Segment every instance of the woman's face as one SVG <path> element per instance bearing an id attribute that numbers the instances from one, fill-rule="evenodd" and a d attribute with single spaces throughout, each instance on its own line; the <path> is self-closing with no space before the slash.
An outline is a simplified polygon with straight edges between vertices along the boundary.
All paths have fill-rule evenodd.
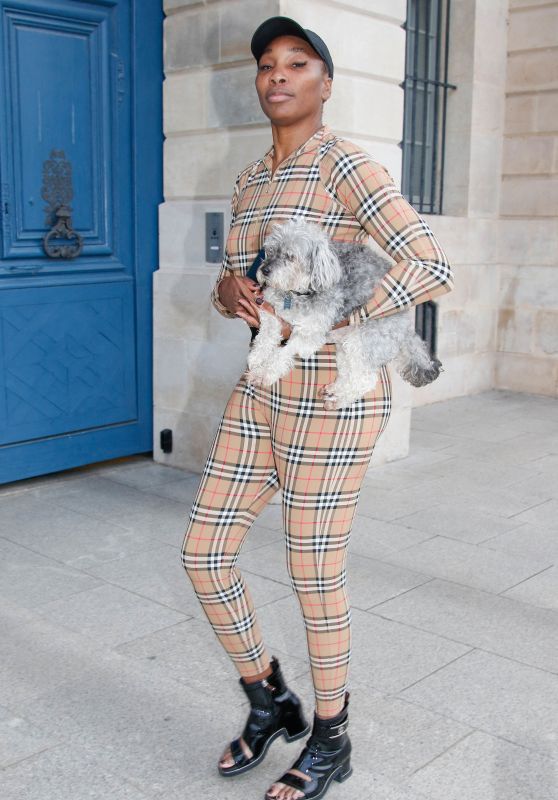
<path id="1" fill-rule="evenodd" d="M 328 75 L 326 65 L 313 49 L 304 39 L 294 36 L 279 36 L 270 43 L 260 58 L 255 83 L 260 104 L 265 115 L 274 123 L 281 125 L 290 125 L 314 116 L 321 118 L 323 102 L 330 97 L 332 80 Z"/>

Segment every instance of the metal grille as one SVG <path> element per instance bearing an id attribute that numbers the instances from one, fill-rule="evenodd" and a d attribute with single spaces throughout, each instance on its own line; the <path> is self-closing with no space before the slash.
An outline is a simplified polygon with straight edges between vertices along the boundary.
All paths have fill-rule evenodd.
<path id="1" fill-rule="evenodd" d="M 401 85 L 404 89 L 404 107 L 402 177 L 402 193 L 420 213 L 442 214 L 444 157 L 447 91 L 458 87 L 447 82 L 449 33 L 450 0 L 407 0 L 407 17 L 404 27 L 406 31 L 406 56 L 405 79 Z"/>
<path id="2" fill-rule="evenodd" d="M 431 356 L 436 356 L 437 338 L 437 305 L 432 301 L 427 301 L 416 305 L 415 328 L 418 335 L 425 341 L 429 348 Z"/>

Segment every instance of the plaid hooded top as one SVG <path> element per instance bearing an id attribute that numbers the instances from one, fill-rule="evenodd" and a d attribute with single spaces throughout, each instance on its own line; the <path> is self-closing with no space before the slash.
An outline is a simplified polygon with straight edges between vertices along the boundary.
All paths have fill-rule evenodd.
<path id="1" fill-rule="evenodd" d="M 353 143 L 332 132 L 325 124 L 272 172 L 273 145 L 262 158 L 248 165 L 236 178 L 231 206 L 232 216 L 222 266 L 211 293 L 212 304 L 223 316 L 235 318 L 218 299 L 218 283 L 233 270 L 244 277 L 274 225 L 298 216 L 322 226 L 330 238 L 339 241 L 364 243 L 370 235 L 395 262 L 367 302 L 350 313 L 350 324 L 357 324 L 369 318 L 385 316 L 444 294 L 453 288 L 453 274 L 445 253 L 428 225 L 400 193 L 386 168 Z"/>

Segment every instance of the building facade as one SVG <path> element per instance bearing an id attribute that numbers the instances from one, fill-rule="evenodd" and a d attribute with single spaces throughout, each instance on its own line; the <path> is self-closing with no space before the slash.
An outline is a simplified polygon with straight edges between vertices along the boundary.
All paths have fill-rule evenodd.
<path id="1" fill-rule="evenodd" d="M 289 15 L 325 37 L 336 65 L 332 97 L 325 106 L 325 123 L 358 144 L 386 167 L 408 197 L 406 188 L 420 152 L 438 155 L 443 202 L 421 212 L 445 249 L 455 273 L 455 289 L 437 300 L 436 350 L 445 370 L 429 387 L 414 390 L 391 369 L 394 391 L 393 415 L 375 450 L 371 465 L 407 455 L 413 407 L 494 388 L 558 397 L 558 0 L 87 0 L 0 0 L 0 483 L 153 450 L 155 461 L 200 471 L 228 398 L 245 365 L 250 333 L 245 321 L 222 318 L 209 301 L 220 264 L 206 261 L 206 213 L 223 213 L 226 234 L 233 183 L 239 171 L 270 148 L 272 134 L 256 98 L 250 40 L 257 25 L 271 15 Z M 445 103 L 432 116 L 440 122 L 438 139 L 431 141 L 417 128 L 409 133 L 409 108 L 421 110 L 412 41 L 439 43 L 423 20 L 447 20 L 447 73 L 443 77 Z M 422 82 L 422 97 L 440 88 L 441 75 Z"/>
<path id="2" fill-rule="evenodd" d="M 200 470 L 227 398 L 245 363 L 250 333 L 245 321 L 224 319 L 209 305 L 209 294 L 219 267 L 204 262 L 204 214 L 208 211 L 228 211 L 233 182 L 239 169 L 265 152 L 271 143 L 269 123 L 260 110 L 254 87 L 255 67 L 249 48 L 250 36 L 261 21 L 275 14 L 284 14 L 317 31 L 329 45 L 336 68 L 333 93 L 323 118 L 332 129 L 360 144 L 400 182 L 403 127 L 407 0 L 216 0 L 212 2 L 164 0 L 164 202 L 160 207 L 160 265 L 154 276 L 154 459 Z M 373 455 L 372 465 L 408 454 L 410 418 L 414 406 L 495 388 L 558 396 L 558 2 L 523 0 L 455 0 L 451 3 L 448 38 L 448 81 L 457 88 L 448 92 L 445 128 L 444 206 L 442 214 L 423 214 L 449 256 L 455 275 L 455 290 L 438 300 L 437 350 L 445 370 L 432 385 L 414 390 L 393 371 L 394 405 L 391 420 Z M 171 454 L 161 453 L 157 432 L 172 428 L 176 446 Z"/>

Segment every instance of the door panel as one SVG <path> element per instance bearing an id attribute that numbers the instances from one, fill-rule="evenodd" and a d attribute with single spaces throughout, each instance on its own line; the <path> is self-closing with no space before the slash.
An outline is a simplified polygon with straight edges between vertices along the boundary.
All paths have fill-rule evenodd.
<path id="1" fill-rule="evenodd" d="M 162 79 L 162 12 L 160 0 L 141 0 L 141 13 L 131 0 L 82 1 L 74 0 L 0 0 L 0 179 L 2 190 L 0 255 L 0 482 L 151 449 L 151 275 L 157 260 L 157 207 L 162 198 L 162 121 L 160 112 Z M 81 235 L 82 247 L 77 258 L 48 257 L 42 239 L 57 221 L 56 208 L 67 206 L 72 229 Z M 150 166 L 140 172 L 145 157 Z"/>
<path id="2" fill-rule="evenodd" d="M 63 3 L 21 3 L 22 9 L 15 12 L 13 1 L 3 2 L 2 34 L 5 96 L 3 130 L 13 134 L 2 138 L 3 201 L 9 206 L 4 215 L 3 258 L 44 258 L 41 241 L 45 231 L 45 204 L 41 198 L 44 167 L 52 157 L 52 150 L 62 151 L 71 166 L 73 194 L 73 223 L 84 238 L 83 257 L 93 257 L 92 263 L 66 265 L 43 263 L 42 270 L 48 272 L 93 269 L 130 266 L 130 195 L 131 173 L 126 167 L 130 159 L 130 96 L 125 80 L 118 75 L 130 74 L 129 4 L 125 2 L 94 5 L 67 0 Z M 111 53 L 111 18 L 116 16 L 124 34 L 112 45 L 119 53 Z M 29 6 L 38 6 L 33 12 L 26 10 Z M 117 229 L 122 240 L 115 242 Z"/>
<path id="3" fill-rule="evenodd" d="M 4 356 L 3 427 L 0 445 L 12 441 L 15 431 L 24 440 L 64 433 L 70 431 L 133 420 L 137 417 L 134 360 L 128 357 L 135 351 L 132 286 L 129 282 L 108 284 L 100 292 L 99 285 L 42 287 L 39 303 L 31 297 L 38 293 L 22 289 L 0 294 L 2 309 L 2 334 L 1 345 Z"/>

